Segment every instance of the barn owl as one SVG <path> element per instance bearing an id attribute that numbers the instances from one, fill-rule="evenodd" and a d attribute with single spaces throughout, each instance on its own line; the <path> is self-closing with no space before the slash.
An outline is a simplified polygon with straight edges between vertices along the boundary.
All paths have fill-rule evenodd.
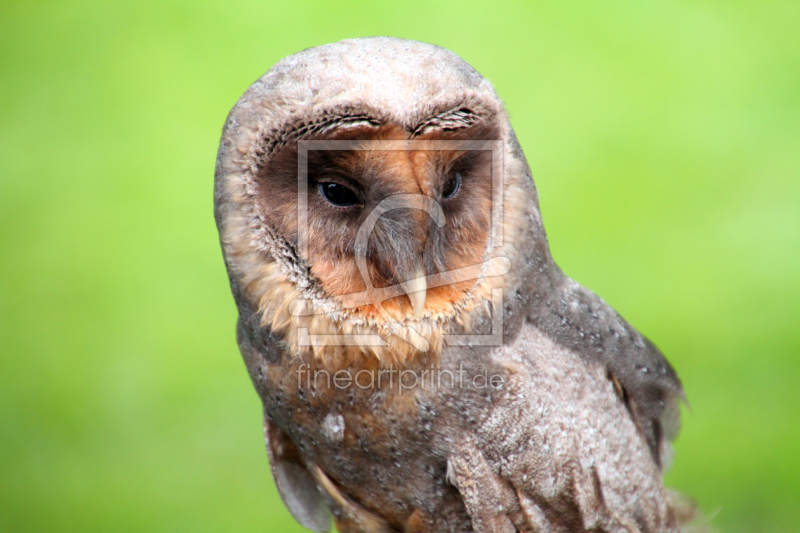
<path id="1" fill-rule="evenodd" d="M 381 37 L 348 40 L 302 51 L 278 62 L 243 94 L 225 121 L 215 172 L 215 217 L 233 296 L 238 310 L 237 342 L 262 404 L 269 464 L 281 498 L 295 519 L 312 531 L 329 531 L 332 520 L 341 532 L 474 532 L 679 531 L 679 515 L 662 480 L 662 468 L 677 429 L 683 389 L 676 373 L 658 349 L 597 296 L 562 273 L 551 257 L 530 169 L 501 102 L 491 84 L 456 54 L 440 47 L 402 39 Z"/>

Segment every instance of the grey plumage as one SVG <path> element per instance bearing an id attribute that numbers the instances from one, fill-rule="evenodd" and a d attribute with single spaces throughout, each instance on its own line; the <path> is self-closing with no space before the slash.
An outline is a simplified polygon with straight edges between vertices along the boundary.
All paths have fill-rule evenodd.
<path id="1" fill-rule="evenodd" d="M 344 531 L 541 531 L 676 531 L 680 528 L 661 479 L 662 459 L 678 427 L 677 401 L 684 396 L 678 377 L 658 350 L 596 295 L 562 274 L 551 258 L 528 165 L 502 105 L 490 83 L 452 52 L 431 45 L 391 38 L 354 39 L 307 50 L 282 60 L 249 88 L 233 108 L 225 124 L 216 166 L 215 215 L 239 319 L 236 334 L 248 371 L 263 402 L 270 465 L 282 498 L 296 519 L 311 530 L 325 531 L 331 512 Z M 508 257 L 512 269 L 500 277 L 483 273 L 476 285 L 446 312 L 427 311 L 421 319 L 400 318 L 434 339 L 446 334 L 489 334 L 494 314 L 502 312 L 503 346 L 433 344 L 434 350 L 395 357 L 398 342 L 382 324 L 359 318 L 328 293 L 307 259 L 300 256 L 294 222 L 275 218 L 277 195 L 264 171 L 280 151 L 301 139 L 322 138 L 332 129 L 353 126 L 375 128 L 392 123 L 411 137 L 470 128 L 481 122 L 493 125 L 503 142 L 503 247 L 481 249 L 484 258 Z M 375 387 L 316 387 L 299 378 L 305 369 L 370 371 L 391 365 L 418 373 L 433 369 L 466 376 L 459 386 Z M 388 348 L 358 347 L 313 350 L 295 342 L 299 327 L 304 325 L 323 333 L 378 333 L 391 340 Z M 288 310 L 296 299 L 307 300 L 317 314 L 309 323 Z M 479 386 L 478 375 L 501 376 L 503 387 Z M 503 289 L 503 305 L 492 308 L 491 289 Z"/>

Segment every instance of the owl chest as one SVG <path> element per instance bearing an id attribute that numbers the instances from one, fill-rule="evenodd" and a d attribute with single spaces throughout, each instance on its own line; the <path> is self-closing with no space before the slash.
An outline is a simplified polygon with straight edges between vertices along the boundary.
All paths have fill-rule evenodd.
<path id="1" fill-rule="evenodd" d="M 300 364 L 289 370 L 268 376 L 268 394 L 265 400 L 265 408 L 287 431 L 310 450 L 367 453 L 374 459 L 396 460 L 401 453 L 401 449 L 410 446 L 429 446 L 435 435 L 434 429 L 438 413 L 436 407 L 438 400 L 436 392 L 413 383 L 410 373 L 404 374 L 401 381 L 399 372 L 391 373 L 377 369 L 347 369 L 334 371 Z"/>
<path id="2" fill-rule="evenodd" d="M 452 489 L 445 483 L 448 448 L 457 437 L 457 429 L 438 390 L 412 381 L 409 373 L 400 382 L 397 377 L 384 373 L 378 383 L 378 375 L 359 370 L 330 373 L 312 367 L 296 365 L 289 369 L 275 369 L 267 374 L 262 396 L 267 416 L 287 434 L 297 447 L 306 464 L 316 464 L 357 500 L 377 506 L 394 505 L 410 509 L 421 502 L 441 500 Z"/>

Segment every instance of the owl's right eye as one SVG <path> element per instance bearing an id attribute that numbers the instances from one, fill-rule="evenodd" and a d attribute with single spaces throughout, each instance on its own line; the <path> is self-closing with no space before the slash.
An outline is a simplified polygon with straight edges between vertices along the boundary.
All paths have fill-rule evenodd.
<path id="1" fill-rule="evenodd" d="M 317 185 L 321 195 L 332 205 L 336 207 L 351 207 L 359 204 L 360 202 L 355 192 L 351 189 L 338 183 L 330 182 L 321 182 Z"/>

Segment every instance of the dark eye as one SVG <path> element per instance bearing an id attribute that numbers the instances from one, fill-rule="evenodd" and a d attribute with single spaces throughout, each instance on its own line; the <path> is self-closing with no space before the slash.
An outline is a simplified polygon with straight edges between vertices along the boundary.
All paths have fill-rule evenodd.
<path id="1" fill-rule="evenodd" d="M 442 191 L 442 198 L 447 199 L 452 198 L 458 191 L 460 187 L 462 179 L 462 176 L 460 172 L 456 172 L 451 174 Z"/>
<path id="2" fill-rule="evenodd" d="M 351 189 L 338 183 L 328 182 L 321 182 L 317 185 L 322 196 L 332 205 L 338 207 L 350 207 L 360 203 L 356 193 Z"/>

